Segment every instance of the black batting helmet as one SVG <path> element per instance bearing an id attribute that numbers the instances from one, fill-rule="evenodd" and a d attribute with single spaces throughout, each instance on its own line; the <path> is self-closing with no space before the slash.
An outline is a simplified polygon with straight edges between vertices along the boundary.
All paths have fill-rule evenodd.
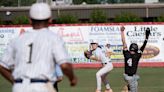
<path id="1" fill-rule="evenodd" d="M 136 43 L 132 43 L 129 48 L 130 52 L 131 51 L 137 52 L 138 50 L 138 45 Z"/>

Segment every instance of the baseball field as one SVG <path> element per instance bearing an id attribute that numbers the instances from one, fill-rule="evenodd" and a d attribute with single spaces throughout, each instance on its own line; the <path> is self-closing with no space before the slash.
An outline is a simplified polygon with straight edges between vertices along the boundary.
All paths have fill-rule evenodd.
<path id="1" fill-rule="evenodd" d="M 164 92 L 164 68 L 139 68 L 138 71 L 139 76 L 140 74 L 139 87 L 139 92 Z M 71 88 L 69 85 L 68 81 L 64 76 L 64 80 L 59 84 L 59 88 L 60 92 L 94 92 L 96 85 L 96 80 L 95 75 L 98 70 L 99 69 L 76 69 L 75 72 L 78 78 L 78 82 L 79 81 L 77 86 Z M 123 86 L 125 83 L 122 76 L 123 72 L 123 68 L 114 68 L 112 72 L 108 75 L 108 78 L 110 81 L 111 86 L 113 90 L 113 92 L 121 92 L 121 90 Z M 9 83 L 0 76 L 0 92 L 11 92 L 11 87 L 10 83 Z"/>

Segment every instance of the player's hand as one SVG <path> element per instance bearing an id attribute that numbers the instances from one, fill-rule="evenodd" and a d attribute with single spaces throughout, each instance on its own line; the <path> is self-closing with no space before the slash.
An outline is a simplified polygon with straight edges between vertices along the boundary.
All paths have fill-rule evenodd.
<path id="1" fill-rule="evenodd" d="M 122 25 L 120 29 L 121 31 L 122 33 L 125 29 L 124 25 L 123 27 Z"/>
<path id="2" fill-rule="evenodd" d="M 146 37 L 147 40 L 150 34 L 150 28 L 147 28 L 145 33 Z"/>
<path id="3" fill-rule="evenodd" d="M 70 86 L 76 86 L 77 84 L 77 77 L 75 77 L 71 80 L 70 81 Z"/>

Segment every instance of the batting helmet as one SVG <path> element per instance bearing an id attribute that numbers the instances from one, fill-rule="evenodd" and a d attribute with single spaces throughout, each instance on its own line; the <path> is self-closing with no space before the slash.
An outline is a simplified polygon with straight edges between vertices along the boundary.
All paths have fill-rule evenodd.
<path id="1" fill-rule="evenodd" d="M 129 48 L 130 52 L 131 51 L 137 52 L 138 50 L 138 45 L 136 43 L 132 43 Z"/>

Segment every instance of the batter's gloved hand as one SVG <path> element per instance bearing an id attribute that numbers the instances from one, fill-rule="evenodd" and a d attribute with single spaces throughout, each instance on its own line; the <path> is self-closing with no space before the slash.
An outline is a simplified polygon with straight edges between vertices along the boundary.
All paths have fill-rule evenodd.
<path id="1" fill-rule="evenodd" d="M 146 31 L 146 38 L 147 40 L 150 34 L 150 28 L 147 28 Z"/>
<path id="2" fill-rule="evenodd" d="M 85 51 L 84 50 L 84 55 L 87 59 L 91 59 L 90 58 L 92 55 L 92 51 L 87 51 L 89 50 Z"/>

